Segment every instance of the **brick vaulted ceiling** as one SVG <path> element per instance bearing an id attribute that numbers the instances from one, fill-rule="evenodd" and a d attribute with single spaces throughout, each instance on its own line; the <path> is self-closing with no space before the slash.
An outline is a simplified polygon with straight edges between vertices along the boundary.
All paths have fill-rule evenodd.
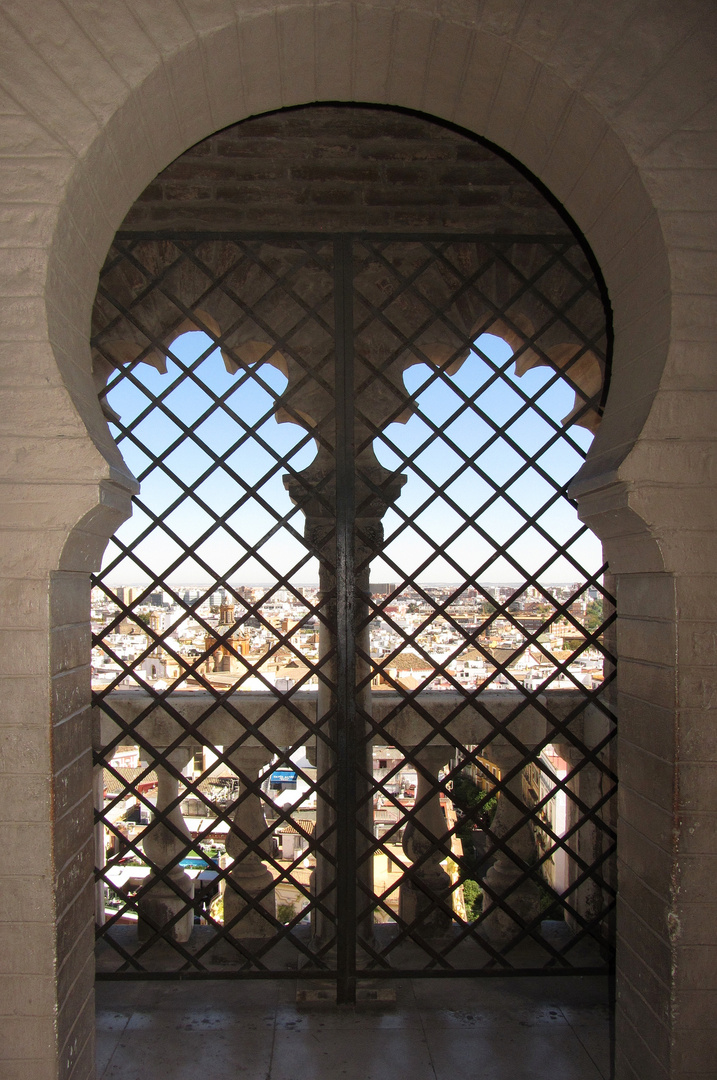
<path id="1" fill-rule="evenodd" d="M 562 218 L 541 193 L 514 165 L 485 145 L 455 129 L 407 112 L 372 107 L 311 105 L 250 118 L 213 134 L 184 152 L 150 183 L 126 216 L 122 229 L 237 230 L 305 229 L 318 232 L 348 230 L 555 233 L 567 229 Z"/>

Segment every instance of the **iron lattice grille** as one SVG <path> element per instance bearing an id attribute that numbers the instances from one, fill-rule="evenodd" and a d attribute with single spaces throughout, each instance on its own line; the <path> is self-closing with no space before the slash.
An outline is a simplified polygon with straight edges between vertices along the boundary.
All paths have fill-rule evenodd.
<path id="1" fill-rule="evenodd" d="M 95 654 L 111 661 L 95 691 L 104 797 L 97 819 L 110 843 L 96 873 L 113 901 L 98 924 L 100 975 L 180 974 L 335 978 L 345 1000 L 360 976 L 601 971 L 610 952 L 614 716 L 608 691 L 615 663 L 605 643 L 614 615 L 601 568 L 569 503 L 567 486 L 585 452 L 601 408 L 606 370 L 605 313 L 585 256 L 573 237 L 151 237 L 119 235 L 101 276 L 93 340 L 105 407 L 142 486 L 132 523 L 116 536 L 92 595 L 106 598 L 94 635 Z M 294 805 L 272 781 L 284 775 L 305 790 Z M 119 811 L 133 801 L 148 823 L 120 821 Z M 135 592 L 109 584 L 119 577 L 147 582 Z M 202 874 L 192 883 L 191 854 L 201 853 Z M 138 760 L 130 772 L 120 764 L 123 747 Z M 225 837 L 228 860 L 206 846 Z M 573 587 L 551 585 L 559 566 Z M 188 348 L 187 329 L 206 335 Z M 566 391 L 576 399 L 563 421 Z M 319 588 L 300 585 L 318 571 Z M 368 569 L 387 581 L 373 588 Z M 179 579 L 204 584 L 180 590 Z"/>

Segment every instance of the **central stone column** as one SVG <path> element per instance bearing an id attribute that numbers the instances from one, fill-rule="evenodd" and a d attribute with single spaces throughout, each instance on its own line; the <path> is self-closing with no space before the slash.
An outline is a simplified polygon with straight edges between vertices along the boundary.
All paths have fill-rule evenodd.
<path id="1" fill-rule="evenodd" d="M 306 515 L 305 538 L 319 561 L 319 605 L 321 616 L 319 635 L 319 681 L 317 711 L 316 762 L 318 787 L 316 837 L 325 854 L 318 853 L 312 886 L 314 895 L 326 894 L 320 902 L 324 910 L 314 909 L 312 923 L 315 942 L 319 948 L 333 941 L 336 931 L 336 865 L 337 737 L 344 718 L 338 714 L 337 687 L 337 665 L 336 488 L 335 473 L 322 454 L 302 475 L 284 480 L 293 500 L 303 508 Z M 363 454 L 363 473 L 357 470 L 356 503 L 362 513 L 355 520 L 354 555 L 354 597 L 356 740 L 356 761 L 355 782 L 357 841 L 357 911 L 366 912 L 373 892 L 373 860 L 370 854 L 373 828 L 373 801 L 371 795 L 372 760 L 370 731 L 371 697 L 369 578 L 371 558 L 380 551 L 383 541 L 382 517 L 391 501 L 398 497 L 405 478 L 393 476 L 379 465 L 369 447 Z M 372 935 L 373 915 L 365 912 L 358 930 L 364 940 Z M 371 477 L 370 488 L 364 477 Z"/>

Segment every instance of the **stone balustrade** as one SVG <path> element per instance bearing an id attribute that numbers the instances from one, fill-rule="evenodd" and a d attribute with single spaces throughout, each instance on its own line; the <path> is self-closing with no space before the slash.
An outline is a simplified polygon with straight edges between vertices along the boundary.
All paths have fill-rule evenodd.
<path id="1" fill-rule="evenodd" d="M 317 692 L 299 691 L 291 695 L 289 702 L 277 705 L 266 719 L 268 693 L 236 693 L 229 707 L 219 706 L 203 721 L 202 716 L 214 705 L 215 697 L 205 692 L 173 691 L 166 706 L 157 703 L 139 723 L 135 722 L 152 704 L 149 696 L 137 691 L 117 691 L 105 697 L 105 706 L 135 728 L 125 736 L 107 711 L 95 709 L 94 745 L 98 749 L 118 739 L 118 745 L 136 745 L 138 736 L 152 746 L 186 745 L 195 749 L 207 744 L 231 746 L 241 737 L 241 715 L 246 723 L 246 746 L 271 743 L 275 746 L 290 747 L 306 742 L 307 725 L 316 721 Z M 383 691 L 372 694 L 372 712 L 377 731 L 372 738 L 373 745 L 418 746 L 425 741 L 481 745 L 515 711 L 520 699 L 518 692 L 497 690 L 481 693 L 479 707 L 493 718 L 488 721 L 474 703 L 450 692 L 430 691 L 419 694 L 415 705 L 398 693 Z M 545 714 L 533 705 L 526 704 L 510 723 L 511 735 L 529 749 L 546 741 L 569 748 L 571 740 L 554 732 Z M 588 746 L 598 745 L 611 724 L 597 706 L 590 704 L 569 723 L 570 733 Z M 561 726 L 584 698 L 580 691 L 548 691 L 538 699 L 549 715 Z M 498 747 L 507 741 L 501 734 L 494 737 L 489 746 Z M 200 724 L 202 741 L 185 729 Z M 443 735 L 434 728 L 449 719 Z M 250 732 L 253 726 L 261 733 L 261 738 Z M 421 714 L 431 715 L 433 725 Z"/>
<path id="2" fill-rule="evenodd" d="M 592 806 L 600 771 L 584 757 L 562 728 L 589 748 L 602 742 L 610 722 L 596 705 L 588 704 L 567 725 L 567 719 L 584 699 L 579 691 L 549 691 L 514 715 L 521 698 L 512 691 L 488 691 L 474 704 L 453 693 L 425 692 L 412 702 L 393 692 L 372 694 L 373 746 L 394 746 L 411 758 L 417 773 L 416 812 L 402 834 L 404 854 L 415 866 L 400 884 L 399 917 L 423 937 L 439 937 L 450 929 L 450 879 L 442 865 L 450 839 L 437 784 L 440 771 L 449 765 L 457 746 L 481 746 L 481 756 L 496 765 L 507 780 L 508 797 L 500 798 L 492 829 L 497 837 L 509 836 L 485 876 L 482 931 L 495 941 L 507 940 L 520 933 L 520 921 L 529 922 L 539 913 L 538 887 L 531 881 L 521 881 L 524 867 L 535 861 L 536 851 L 532 825 L 518 823 L 530 809 L 522 803 L 522 754 L 513 739 L 530 751 L 550 742 L 569 763 L 581 765 L 568 788 Z M 173 692 L 165 705 L 153 705 L 149 695 L 131 691 L 112 693 L 107 701 L 113 715 L 132 727 L 128 732 L 104 709 L 95 709 L 94 746 L 142 744 L 169 751 L 170 770 L 158 765 L 158 811 L 171 807 L 171 829 L 160 822 L 148 833 L 144 848 L 155 866 L 171 868 L 140 901 L 140 938 L 165 925 L 174 940 L 187 941 L 192 926 L 191 884 L 179 866 L 172 866 L 182 845 L 179 834 L 189 836 L 178 804 L 179 776 L 193 752 L 208 744 L 224 748 L 245 792 L 232 814 L 226 848 L 233 861 L 224 888 L 224 919 L 236 938 L 262 939 L 274 935 L 276 906 L 271 872 L 263 856 L 270 854 L 270 838 L 258 789 L 259 776 L 272 759 L 274 748 L 286 750 L 303 746 L 311 761 L 316 759 L 316 739 L 306 726 L 317 721 L 318 694 L 298 691 L 267 714 L 267 693 L 240 693 L 202 719 L 214 700 L 208 693 Z M 599 905 L 599 889 L 588 880 L 569 899 L 577 914 L 590 919 Z M 585 819 L 570 846 L 588 860 L 599 840 L 593 821 Z M 324 889 L 333 872 L 318 859 L 314 887 Z M 313 928 L 316 938 L 330 935 L 320 913 L 314 913 Z M 505 893 L 518 922 L 495 899 Z M 494 731 L 509 719 L 508 735 Z M 448 897 L 443 907 L 433 901 L 440 896 Z"/>

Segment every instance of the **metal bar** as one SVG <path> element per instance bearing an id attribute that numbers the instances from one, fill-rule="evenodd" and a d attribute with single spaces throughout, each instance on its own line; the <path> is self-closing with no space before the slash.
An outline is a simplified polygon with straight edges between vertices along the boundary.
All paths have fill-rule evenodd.
<path id="1" fill-rule="evenodd" d="M 119 313 L 98 334 L 93 344 L 110 364 L 113 356 L 103 349 L 102 340 L 124 322 L 150 342 L 140 355 L 113 373 L 107 392 L 124 379 L 149 402 L 139 413 L 115 424 L 121 435 L 150 462 L 139 474 L 141 480 L 159 470 L 178 486 L 179 495 L 158 513 L 150 500 L 134 500 L 149 522 L 129 544 L 113 541 L 118 554 L 94 580 L 110 600 L 114 596 L 105 579 L 127 558 L 152 582 L 128 605 L 115 599 L 118 611 L 92 640 L 118 668 L 120 674 L 93 697 L 100 708 L 119 730 L 94 758 L 122 787 L 123 779 L 109 763 L 115 747 L 128 740 L 137 743 L 150 763 L 122 789 L 151 811 L 152 803 L 139 789 L 154 765 L 161 765 L 178 783 L 178 794 L 142 834 L 126 842 L 110 818 L 105 820 L 120 849 L 98 872 L 98 879 L 112 887 L 107 870 L 118 865 L 125 851 L 137 855 L 141 840 L 162 825 L 184 848 L 162 867 L 145 858 L 156 878 L 185 901 L 185 910 L 207 902 L 192 901 L 173 885 L 169 873 L 203 836 L 201 828 L 194 841 L 187 841 L 169 817 L 189 794 L 203 802 L 214 816 L 206 836 L 221 822 L 228 823 L 250 854 L 257 855 L 278 872 L 275 883 L 293 883 L 305 906 L 292 921 L 275 923 L 275 932 L 260 946 L 249 949 L 232 937 L 232 930 L 244 914 L 234 916 L 225 926 L 208 916 L 207 921 L 214 935 L 186 947 L 168 940 L 182 968 L 156 973 L 153 946 L 162 943 L 182 914 L 181 910 L 163 927 L 150 923 L 151 935 L 140 948 L 128 952 L 112 934 L 122 915 L 137 910 L 138 902 L 153 889 L 150 879 L 134 892 L 117 888 L 123 907 L 97 930 L 120 959 L 119 971 L 98 973 L 98 978 L 296 978 L 296 970 L 273 970 L 263 962 L 278 941 L 290 942 L 306 965 L 300 977 L 337 980 L 337 1001 L 354 1001 L 357 978 L 571 975 L 604 973 L 605 967 L 570 961 L 569 951 L 588 936 L 611 957 L 609 941 L 603 936 L 615 893 L 601 869 L 613 852 L 613 833 L 604 812 L 614 788 L 586 802 L 568 786 L 586 765 L 594 767 L 605 780 L 615 780 L 606 751 L 614 734 L 614 717 L 600 690 L 583 690 L 583 700 L 564 717 L 553 716 L 549 707 L 541 703 L 540 690 L 526 691 L 509 667 L 529 647 L 554 669 L 552 677 L 574 678 L 569 666 L 589 647 L 597 648 L 607 662 L 611 655 L 599 638 L 615 616 L 609 614 L 598 628 L 590 632 L 569 609 L 591 584 L 608 600 L 598 572 L 587 572 L 571 550 L 583 530 L 559 541 L 540 518 L 567 496 L 566 484 L 557 482 L 550 468 L 541 468 L 541 460 L 552 446 L 566 445 L 582 458 L 586 455 L 568 431 L 542 407 L 548 390 L 562 381 L 571 386 L 570 369 L 556 370 L 534 395 L 515 385 L 508 370 L 524 350 L 531 346 L 543 359 L 542 336 L 557 321 L 573 329 L 584 349 L 596 346 L 568 317 L 578 297 L 596 292 L 588 270 L 572 265 L 570 254 L 581 246 L 568 234 L 548 236 L 483 235 L 329 234 L 126 233 L 120 234 L 103 271 L 99 295 Z M 480 756 L 494 740 L 503 738 L 520 756 L 520 762 L 491 787 L 521 814 L 507 833 L 496 835 L 484 824 L 491 845 L 486 857 L 502 855 L 514 863 L 515 875 L 511 885 L 499 891 L 482 884 L 487 897 L 510 916 L 515 889 L 531 880 L 540 882 L 540 870 L 555 850 L 564 850 L 576 875 L 563 895 L 548 887 L 553 908 L 567 912 L 577 925 L 566 945 L 550 946 L 542 936 L 541 915 L 513 919 L 520 933 L 503 950 L 489 949 L 481 934 L 481 918 L 458 919 L 451 941 L 431 944 L 423 935 L 423 914 L 409 921 L 399 915 L 394 920 L 397 931 L 389 943 L 364 931 L 374 907 L 392 919 L 388 900 L 398 892 L 398 880 L 379 895 L 357 877 L 378 852 L 392 858 L 388 842 L 409 822 L 421 837 L 425 850 L 403 869 L 401 881 L 419 889 L 425 908 L 453 919 L 453 892 L 475 872 L 466 860 L 464 876 L 447 888 L 433 888 L 421 875 L 437 854 L 453 858 L 451 842 L 460 825 L 435 837 L 418 816 L 434 797 L 450 798 L 449 784 L 467 766 L 483 772 Z M 288 866 L 260 848 L 280 825 L 292 823 L 292 809 L 283 809 L 261 791 L 261 781 L 239 773 L 244 792 L 221 810 L 199 787 L 212 772 L 210 767 L 198 778 L 188 779 L 168 760 L 171 751 L 190 740 L 217 752 L 218 763 L 230 766 L 230 757 L 252 737 L 276 758 L 274 766 L 290 763 L 290 754 L 314 737 L 328 748 L 330 769 L 315 783 L 299 767 L 297 771 L 310 790 L 320 794 L 333 815 L 330 830 L 311 836 L 300 824 L 295 829 L 315 856 L 323 858 L 335 877 L 313 896 L 303 882 L 292 880 L 300 859 L 298 854 Z M 302 624 L 314 616 L 329 631 L 330 647 L 317 663 L 307 662 L 307 671 L 291 691 L 276 691 L 261 672 L 261 664 L 248 661 L 234 648 L 230 631 L 213 634 L 214 628 L 197 610 L 220 584 L 233 596 L 229 578 L 253 558 L 276 582 L 258 601 L 241 600 L 242 620 L 254 617 L 272 639 L 264 656 L 271 658 L 284 648 L 299 662 L 305 661 L 291 634 L 274 628 L 262 609 L 280 587 L 289 591 L 296 602 L 305 603 L 291 580 L 311 556 L 318 557 L 332 579 L 331 596 L 316 605 L 306 601 Z M 295 419 L 291 404 L 304 384 L 313 382 L 334 398 L 335 406 L 325 426 L 306 436 L 287 454 L 280 454 L 260 432 L 280 399 L 258 370 L 234 357 L 239 374 L 230 389 L 220 393 L 204 385 L 201 365 L 218 346 L 232 353 L 226 341 L 248 319 L 256 321 L 272 344 L 264 360 L 282 350 L 303 373 L 290 400 L 281 395 L 281 407 Z M 494 362 L 473 345 L 470 332 L 460 328 L 448 301 L 431 302 L 423 292 L 422 274 L 436 264 L 459 281 L 455 296 L 482 295 L 481 278 L 495 266 L 513 275 L 518 284 L 497 305 L 487 301 L 494 318 L 513 324 L 508 308 L 531 295 L 548 320 L 530 335 L 523 334 L 523 344 L 506 364 Z M 413 710 L 427 726 L 418 745 L 404 746 L 394 737 L 391 744 L 429 785 L 428 794 L 406 809 L 396 796 L 384 789 L 391 776 L 376 781 L 365 759 L 373 738 L 385 734 L 361 702 L 369 681 L 377 672 L 390 687 L 401 692 L 401 704 L 381 721 L 389 724 L 401 707 Z M 354 415 L 354 401 L 374 388 L 390 393 L 395 366 L 404 351 L 432 366 L 420 342 L 433 326 L 441 327 L 479 355 L 489 374 L 471 395 L 452 381 L 447 362 L 437 366 L 422 385 L 396 403 L 396 415 L 386 415 L 377 426 L 368 416 Z M 356 484 L 367 490 L 366 503 L 383 492 L 369 475 L 356 475 L 356 458 L 377 439 L 424 485 L 428 493 L 418 506 L 393 506 L 394 519 L 381 551 L 373 549 L 371 537 L 356 533 L 356 520 L 362 509 L 356 506 Z M 302 504 L 283 514 L 262 496 L 264 482 L 285 471 L 295 483 L 303 480 L 291 463 L 295 453 L 314 438 L 336 461 L 318 490 L 312 480 L 306 495 L 318 496 L 326 518 L 335 524 L 316 549 L 302 537 L 298 525 Z M 448 682 L 461 700 L 438 718 L 421 697 L 422 686 L 405 690 L 389 673 L 394 658 L 407 646 L 428 664 L 432 662 L 420 634 L 441 617 L 459 643 L 434 666 L 434 675 Z M 149 703 L 129 722 L 117 713 L 108 694 L 126 675 L 141 681 L 134 669 L 158 647 L 179 666 L 180 674 L 161 694 L 149 685 Z M 134 611 L 157 586 L 170 595 L 180 613 L 168 628 L 144 631 L 149 645 L 127 663 L 109 640 L 125 618 L 137 623 Z M 476 689 L 463 688 L 448 668 L 469 645 L 485 660 L 493 660 L 487 647 L 478 638 L 495 624 L 501 617 L 521 639 Z M 546 772 L 540 760 L 545 745 L 558 735 L 580 759 L 562 781 L 548 771 L 549 793 L 528 806 L 507 788 L 528 764 Z M 378 606 L 369 597 L 367 614 L 357 603 L 358 573 L 366 573 L 370 559 L 379 554 L 400 585 Z M 212 344 L 189 364 L 175 357 L 164 342 L 186 317 L 208 333 Z M 190 604 L 167 581 L 186 556 L 191 556 L 215 584 Z M 521 580 L 514 593 L 497 600 L 481 586 L 479 578 L 498 556 L 506 557 Z M 216 642 L 193 661 L 171 646 L 171 634 L 187 615 Z M 582 582 L 573 594 L 558 601 L 539 579 L 558 556 L 567 558 Z M 427 436 L 408 452 L 384 430 L 408 404 L 422 419 Z M 312 673 L 333 701 L 320 722 L 311 723 L 293 698 Z M 168 356 L 181 373 L 156 393 L 148 390 L 137 366 L 153 351 Z M 218 688 L 198 669 L 218 645 L 234 657 L 240 670 L 231 688 Z M 439 552 L 460 581 L 451 595 L 435 599 L 418 580 Z M 223 459 L 255 442 L 269 457 L 272 466 L 252 484 Z M 264 546 L 284 531 L 308 551 L 289 571 L 279 572 L 263 554 Z M 530 585 L 551 610 L 538 629 L 526 630 L 511 612 L 511 605 Z M 203 542 L 224 533 L 244 554 L 221 574 L 195 549 Z M 175 388 L 186 382 L 209 396 L 209 406 L 189 422 L 175 417 L 170 402 Z M 192 501 L 209 517 L 210 525 L 193 543 L 184 543 L 180 530 L 164 520 Z M 404 628 L 390 615 L 390 604 L 408 588 L 429 608 L 428 617 L 412 630 Z M 141 558 L 140 545 L 159 529 L 181 552 L 163 571 L 156 571 Z M 387 272 L 388 289 L 373 303 L 358 281 L 363 250 L 371 251 Z M 144 738 L 140 727 L 156 708 L 165 711 L 178 727 L 171 746 L 159 751 Z M 202 483 L 221 469 L 240 492 L 230 507 L 220 514 L 200 493 Z M 498 543 L 477 520 L 502 499 L 521 521 L 516 530 Z M 274 815 L 264 830 L 250 835 L 232 821 L 234 812 L 248 798 L 260 798 Z M 553 549 L 543 566 L 529 573 L 512 549 L 531 528 Z M 301 723 L 304 734 L 296 738 L 291 748 L 275 746 L 263 726 L 283 707 Z M 213 699 L 191 722 L 175 706 L 171 695 L 189 679 L 202 686 Z M 267 704 L 259 718 L 244 718 L 238 699 L 231 696 L 252 675 L 258 676 L 267 691 Z M 439 782 L 427 773 L 417 756 L 437 737 L 453 748 L 454 762 Z M 565 659 L 553 657 L 540 642 L 540 635 L 560 618 L 581 642 Z M 511 840 L 528 824 L 538 829 L 549 844 L 535 863 L 528 864 L 512 855 Z M 468 705 L 489 725 L 480 745 L 463 746 L 450 722 Z M 237 722 L 237 737 L 230 747 L 214 748 L 201 727 L 221 707 Z M 475 588 L 489 607 L 479 618 L 480 627 L 463 628 L 451 607 L 469 585 Z M 272 525 L 251 544 L 231 522 L 236 511 L 255 504 L 268 514 Z M 576 816 L 568 831 L 558 835 L 538 817 L 558 790 L 566 796 Z M 209 466 L 189 482 L 174 472 L 173 453 L 189 442 L 209 456 Z M 528 450 L 510 436 L 516 422 L 532 413 L 546 424 L 550 435 L 538 450 Z M 502 442 L 517 456 L 521 466 L 507 478 L 498 479 L 481 467 L 481 456 Z M 377 795 L 383 795 L 400 817 L 377 839 L 360 815 Z M 411 573 L 386 547 L 411 533 L 424 542 L 431 553 Z M 576 279 L 571 295 L 555 304 L 542 291 L 541 278 L 560 261 Z M 238 438 L 222 453 L 203 441 L 203 424 L 217 412 L 238 429 Z M 458 555 L 447 550 L 467 529 L 490 546 L 486 561 L 465 569 Z M 535 472 L 552 492 L 538 509 L 530 513 L 518 497 L 512 497 L 513 484 Z M 354 368 L 354 344 L 359 335 L 375 326 L 395 342 L 378 360 L 362 356 Z M 271 281 L 271 288 L 250 302 L 231 277 L 239 265 L 257 266 Z M 313 951 L 295 936 L 302 913 L 320 911 L 332 930 Z M 395 641 L 382 659 L 372 660 L 372 649 L 358 644 L 370 620 L 380 615 Z M 515 707 L 499 719 L 480 698 L 498 677 L 506 678 L 516 694 Z M 546 733 L 537 745 L 525 746 L 511 725 L 527 706 L 536 710 L 546 722 Z M 520 407 L 500 424 L 483 405 L 491 388 L 508 383 Z M 281 272 L 275 269 L 262 244 L 278 239 L 303 248 L 303 261 Z M 272 310 L 265 305 L 273 289 L 298 306 L 302 314 L 288 329 L 274 330 Z M 578 734 L 580 714 L 590 703 L 598 707 L 608 723 L 604 737 L 594 746 Z M 121 272 L 123 262 L 143 275 L 141 291 L 124 303 L 113 295 L 110 274 Z M 243 386 L 254 383 L 270 397 L 273 405 L 259 418 L 247 423 L 240 406 Z M 192 264 L 210 282 L 191 302 L 171 285 L 185 261 Z M 195 312 L 207 297 L 220 292 L 229 320 L 216 335 Z M 160 328 L 142 324 L 142 307 L 155 293 L 176 312 L 175 321 Z M 588 822 L 602 835 L 602 852 L 588 864 L 579 850 L 571 850 L 570 842 Z M 513 946 L 532 939 L 549 955 L 542 967 L 524 967 L 510 962 L 508 955 Z M 579 887 L 588 881 L 603 891 L 604 903 L 594 918 L 586 918 L 573 906 Z M 323 356 L 306 363 L 297 334 L 314 323 L 328 336 Z M 470 510 L 445 489 L 468 478 L 486 485 L 489 495 Z M 174 422 L 180 433 L 169 444 L 156 451 L 145 421 L 157 413 Z M 296 270 L 308 266 L 319 268 L 329 281 L 320 299 L 304 298 Z M 436 422 L 422 407 L 432 389 L 449 389 L 456 398 L 456 408 Z M 471 418 L 488 428 L 488 437 L 472 453 L 453 434 L 456 425 Z M 207 241 L 236 243 L 240 254 L 228 269 L 213 270 L 213 257 L 199 246 Z M 451 254 L 452 244 L 480 243 L 490 255 L 468 273 Z M 514 262 L 511 246 L 522 243 L 545 248 L 545 258 L 537 270 L 523 271 Z M 435 480 L 427 457 L 438 444 L 455 456 L 459 464 L 449 477 Z M 232 968 L 220 972 L 201 961 L 222 938 L 237 951 Z M 154 271 L 142 243 L 173 241 L 177 256 Z M 439 542 L 425 519 L 427 513 L 440 514 L 440 506 L 457 516 L 458 525 Z M 420 263 L 405 274 L 389 247 L 394 241 L 415 244 Z M 422 311 L 416 324 L 395 323 L 395 303 L 414 301 Z M 253 895 L 234 885 L 248 911 L 262 915 L 261 903 L 274 886 L 268 884 Z M 402 969 L 396 948 L 405 942 L 424 951 L 426 966 L 421 968 L 413 959 Z M 481 966 L 454 951 L 463 942 L 476 944 L 489 954 Z M 225 883 L 231 875 L 207 857 L 209 865 Z M 103 813 L 111 815 L 125 795 L 111 798 Z M 333 299 L 334 328 L 325 317 L 326 304 Z M 355 548 L 358 543 L 369 553 L 357 566 Z M 335 381 L 330 386 L 331 340 L 334 346 Z M 368 674 L 356 679 L 356 660 L 366 665 Z M 359 445 L 355 445 L 357 426 L 366 430 Z M 335 420 L 336 438 L 326 436 Z M 354 326 L 353 303 L 361 313 Z M 606 669 L 604 687 L 613 676 Z M 331 482 L 336 484 L 335 508 Z"/>
<path id="2" fill-rule="evenodd" d="M 353 1003 L 356 995 L 356 877 L 355 784 L 356 773 L 355 628 L 355 599 L 356 591 L 354 559 L 355 473 L 354 457 L 353 368 L 353 290 L 352 243 L 342 237 L 335 242 L 335 313 L 337 426 L 336 437 L 336 476 L 337 704 L 338 708 L 336 740 L 338 773 L 337 788 L 337 1003 Z"/>

